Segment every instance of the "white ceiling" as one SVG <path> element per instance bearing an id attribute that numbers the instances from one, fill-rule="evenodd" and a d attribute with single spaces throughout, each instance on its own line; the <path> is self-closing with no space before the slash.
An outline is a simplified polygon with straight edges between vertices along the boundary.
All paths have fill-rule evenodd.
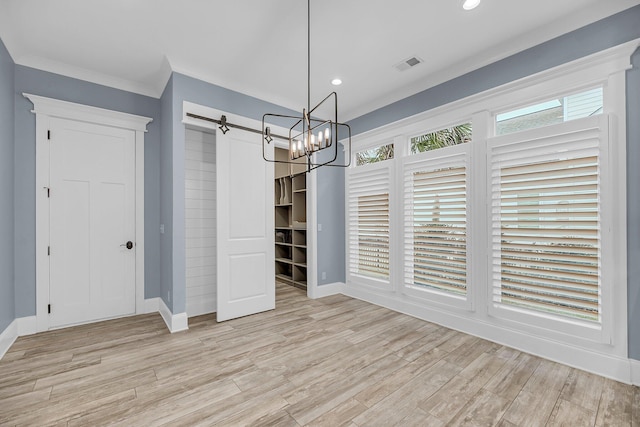
<path id="1" fill-rule="evenodd" d="M 159 97 L 172 70 L 297 110 L 307 104 L 306 41 L 306 0 L 0 0 L 0 36 L 16 63 L 152 96 Z M 464 11 L 459 0 L 311 0 L 312 104 L 334 89 L 329 80 L 338 75 L 344 82 L 339 88 L 341 119 L 345 121 L 640 3 L 640 0 L 483 0 L 479 7 L 471 11 Z M 412 56 L 423 58 L 425 62 L 405 72 L 398 72 L 393 66 Z"/>

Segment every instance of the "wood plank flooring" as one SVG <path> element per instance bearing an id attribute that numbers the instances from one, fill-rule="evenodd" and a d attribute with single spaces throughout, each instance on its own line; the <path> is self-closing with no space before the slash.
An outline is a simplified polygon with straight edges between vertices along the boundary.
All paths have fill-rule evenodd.
<path id="1" fill-rule="evenodd" d="M 344 296 L 335 296 L 309 301 L 302 290 L 278 284 L 277 310 L 218 324 L 213 315 L 190 319 L 189 331 L 169 335 L 159 314 L 139 316 L 60 330 L 19 338 L 0 363 L 0 425 L 45 425 L 200 426 L 217 425 L 306 426 L 440 426 L 444 425 L 507 426 L 640 426 L 640 393 L 639 389 L 546 360 Z"/>

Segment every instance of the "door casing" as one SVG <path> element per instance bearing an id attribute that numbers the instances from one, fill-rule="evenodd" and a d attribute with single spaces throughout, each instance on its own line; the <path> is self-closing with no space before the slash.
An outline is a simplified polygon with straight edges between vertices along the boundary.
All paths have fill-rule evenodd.
<path id="1" fill-rule="evenodd" d="M 135 260 L 136 314 L 145 313 L 144 284 L 144 136 L 147 125 L 153 120 L 150 118 L 54 99 L 31 94 L 23 93 L 34 105 L 32 112 L 36 115 L 36 317 L 36 332 L 49 330 L 48 306 L 49 302 L 49 258 L 47 254 L 49 243 L 49 205 L 47 191 L 49 187 L 49 169 L 50 155 L 48 138 L 49 122 L 51 118 L 61 118 L 127 129 L 135 132 L 135 212 L 135 229 L 136 249 Z"/>
<path id="2" fill-rule="evenodd" d="M 315 210 L 317 206 L 316 198 L 317 190 L 317 184 L 316 171 L 312 171 L 308 177 L 306 197 L 307 197 L 307 294 L 308 298 L 319 298 L 326 295 L 318 290 L 317 277 L 317 269 L 316 265 L 317 259 L 316 249 L 317 229 L 316 222 L 317 220 Z M 189 113 L 217 119 L 224 115 L 226 116 L 229 122 L 244 125 L 251 128 L 260 129 L 260 121 L 253 120 L 235 114 L 183 100 L 182 123 L 187 127 L 210 131 L 216 131 L 218 126 L 216 123 L 196 119 L 186 115 Z M 288 135 L 289 130 L 273 124 L 269 124 L 273 134 Z M 275 140 L 273 144 L 277 147 L 288 149 L 287 145 L 279 140 Z"/>

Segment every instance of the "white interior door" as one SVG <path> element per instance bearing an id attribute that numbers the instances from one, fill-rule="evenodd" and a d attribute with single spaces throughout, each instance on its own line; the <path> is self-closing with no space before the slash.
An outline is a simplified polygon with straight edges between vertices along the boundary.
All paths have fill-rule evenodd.
<path id="1" fill-rule="evenodd" d="M 216 132 L 217 182 L 217 245 L 218 249 L 217 298 L 217 321 L 223 321 L 268 310 L 275 308 L 274 225 L 274 201 L 273 163 L 263 161 L 261 139 L 259 135 L 232 128 L 225 136 L 222 132 Z M 272 158 L 273 153 L 268 153 L 268 158 Z M 272 143 L 269 150 L 273 150 Z"/>
<path id="2" fill-rule="evenodd" d="M 50 160 L 50 303 L 51 311 L 49 320 L 51 328 L 87 322 L 135 313 L 135 131 L 61 119 L 51 119 Z M 134 245 L 130 248 L 126 247 L 128 240 Z"/>

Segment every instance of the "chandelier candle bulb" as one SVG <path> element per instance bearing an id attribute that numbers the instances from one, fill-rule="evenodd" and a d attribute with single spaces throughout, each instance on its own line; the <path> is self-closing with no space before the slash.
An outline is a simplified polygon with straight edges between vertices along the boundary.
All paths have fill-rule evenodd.
<path id="1" fill-rule="evenodd" d="M 330 145 L 330 128 L 327 128 L 325 131 L 325 147 L 331 146 Z"/>
<path id="2" fill-rule="evenodd" d="M 321 131 L 319 131 L 317 139 L 317 144 L 318 150 L 323 148 L 322 146 L 323 136 L 323 132 Z"/>

